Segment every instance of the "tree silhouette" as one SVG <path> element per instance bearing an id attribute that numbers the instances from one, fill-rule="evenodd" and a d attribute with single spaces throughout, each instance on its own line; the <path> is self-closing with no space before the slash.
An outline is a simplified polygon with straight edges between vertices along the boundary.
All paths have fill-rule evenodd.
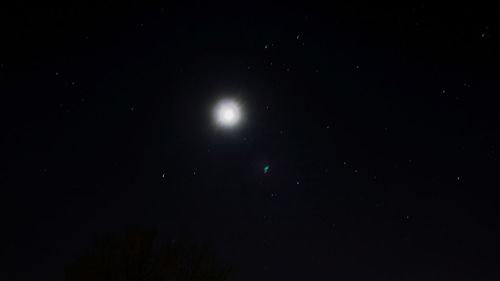
<path id="1" fill-rule="evenodd" d="M 66 272 L 66 281 L 222 281 L 227 280 L 228 274 L 232 271 L 229 267 L 221 265 L 206 245 L 201 245 L 186 241 L 174 241 L 161 245 L 156 232 L 146 228 L 136 228 L 120 234 L 112 234 L 101 237 L 93 248 L 88 250 L 76 259 Z"/>

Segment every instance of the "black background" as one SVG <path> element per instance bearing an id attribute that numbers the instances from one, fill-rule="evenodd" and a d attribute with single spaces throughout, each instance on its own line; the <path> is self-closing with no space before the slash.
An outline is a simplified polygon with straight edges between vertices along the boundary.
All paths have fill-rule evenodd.
<path id="1" fill-rule="evenodd" d="M 355 7 L 337 4 L 232 2 L 228 3 L 190 2 L 131 5 L 116 1 L 103 1 L 98 4 L 71 2 L 49 7 L 22 2 L 1 10 L 0 99 L 0 169 L 2 249 L 2 280 L 61 280 L 67 264 L 100 233 L 137 224 L 154 225 L 170 236 L 188 236 L 211 243 L 222 259 L 239 267 L 232 280 L 492 280 L 498 278 L 498 224 L 499 150 L 500 142 L 498 10 L 492 6 L 472 5 L 441 7 L 419 3 L 407 8 Z M 244 121 L 234 130 L 218 129 L 211 118 L 212 107 L 222 97 L 232 97 L 242 103 Z M 262 168 L 268 164 L 271 170 L 265 175 Z"/>

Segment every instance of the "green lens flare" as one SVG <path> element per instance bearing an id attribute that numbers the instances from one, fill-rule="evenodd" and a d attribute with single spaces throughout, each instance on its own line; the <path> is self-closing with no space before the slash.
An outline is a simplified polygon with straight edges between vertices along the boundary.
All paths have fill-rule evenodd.
<path id="1" fill-rule="evenodd" d="M 270 166 L 271 165 L 265 165 L 264 168 L 264 174 L 267 174 L 269 172 Z"/>

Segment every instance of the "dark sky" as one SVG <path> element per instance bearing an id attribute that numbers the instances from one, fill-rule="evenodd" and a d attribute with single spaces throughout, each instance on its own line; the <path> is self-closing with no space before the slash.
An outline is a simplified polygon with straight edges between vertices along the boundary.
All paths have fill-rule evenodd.
<path id="1" fill-rule="evenodd" d="M 15 7 L 0 9 L 0 166 L 0 202 L 2 242 L 1 280 L 62 280 L 66 265 L 99 234 L 138 224 L 152 225 L 171 236 L 190 236 L 210 243 L 222 259 L 239 267 L 232 280 L 497 280 L 500 271 L 498 262 L 500 162 L 499 9 L 472 4 L 442 8 L 420 3 L 408 8 L 374 8 L 306 3 L 258 3 L 253 1 L 216 4 L 205 2 L 168 2 L 130 7 L 119 1 L 102 1 L 97 5 L 74 2 L 52 7 L 35 7 L 21 2 Z M 231 130 L 215 126 L 211 113 L 219 98 L 230 97 L 240 101 L 245 121 Z M 269 164 L 269 174 L 262 171 Z"/>

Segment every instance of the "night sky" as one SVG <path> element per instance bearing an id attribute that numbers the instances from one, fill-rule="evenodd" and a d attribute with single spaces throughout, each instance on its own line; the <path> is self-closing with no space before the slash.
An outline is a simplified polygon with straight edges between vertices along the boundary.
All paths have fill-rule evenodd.
<path id="1" fill-rule="evenodd" d="M 498 8 L 471 3 L 443 8 L 419 3 L 407 8 L 374 8 L 314 3 L 242 2 L 217 3 L 181 1 L 134 6 L 117 1 L 101 1 L 97 4 L 72 2 L 50 7 L 34 7 L 20 1 L 18 6 L 0 9 L 0 144 L 1 280 L 63 280 L 66 266 L 100 234 L 137 225 L 153 226 L 169 237 L 185 237 L 208 242 L 223 261 L 238 268 L 229 280 L 500 280 L 499 252 L 500 124 L 500 56 Z M 213 111 L 219 100 L 230 98 L 240 105 L 242 118 L 234 127 L 222 127 L 214 121 Z"/>

